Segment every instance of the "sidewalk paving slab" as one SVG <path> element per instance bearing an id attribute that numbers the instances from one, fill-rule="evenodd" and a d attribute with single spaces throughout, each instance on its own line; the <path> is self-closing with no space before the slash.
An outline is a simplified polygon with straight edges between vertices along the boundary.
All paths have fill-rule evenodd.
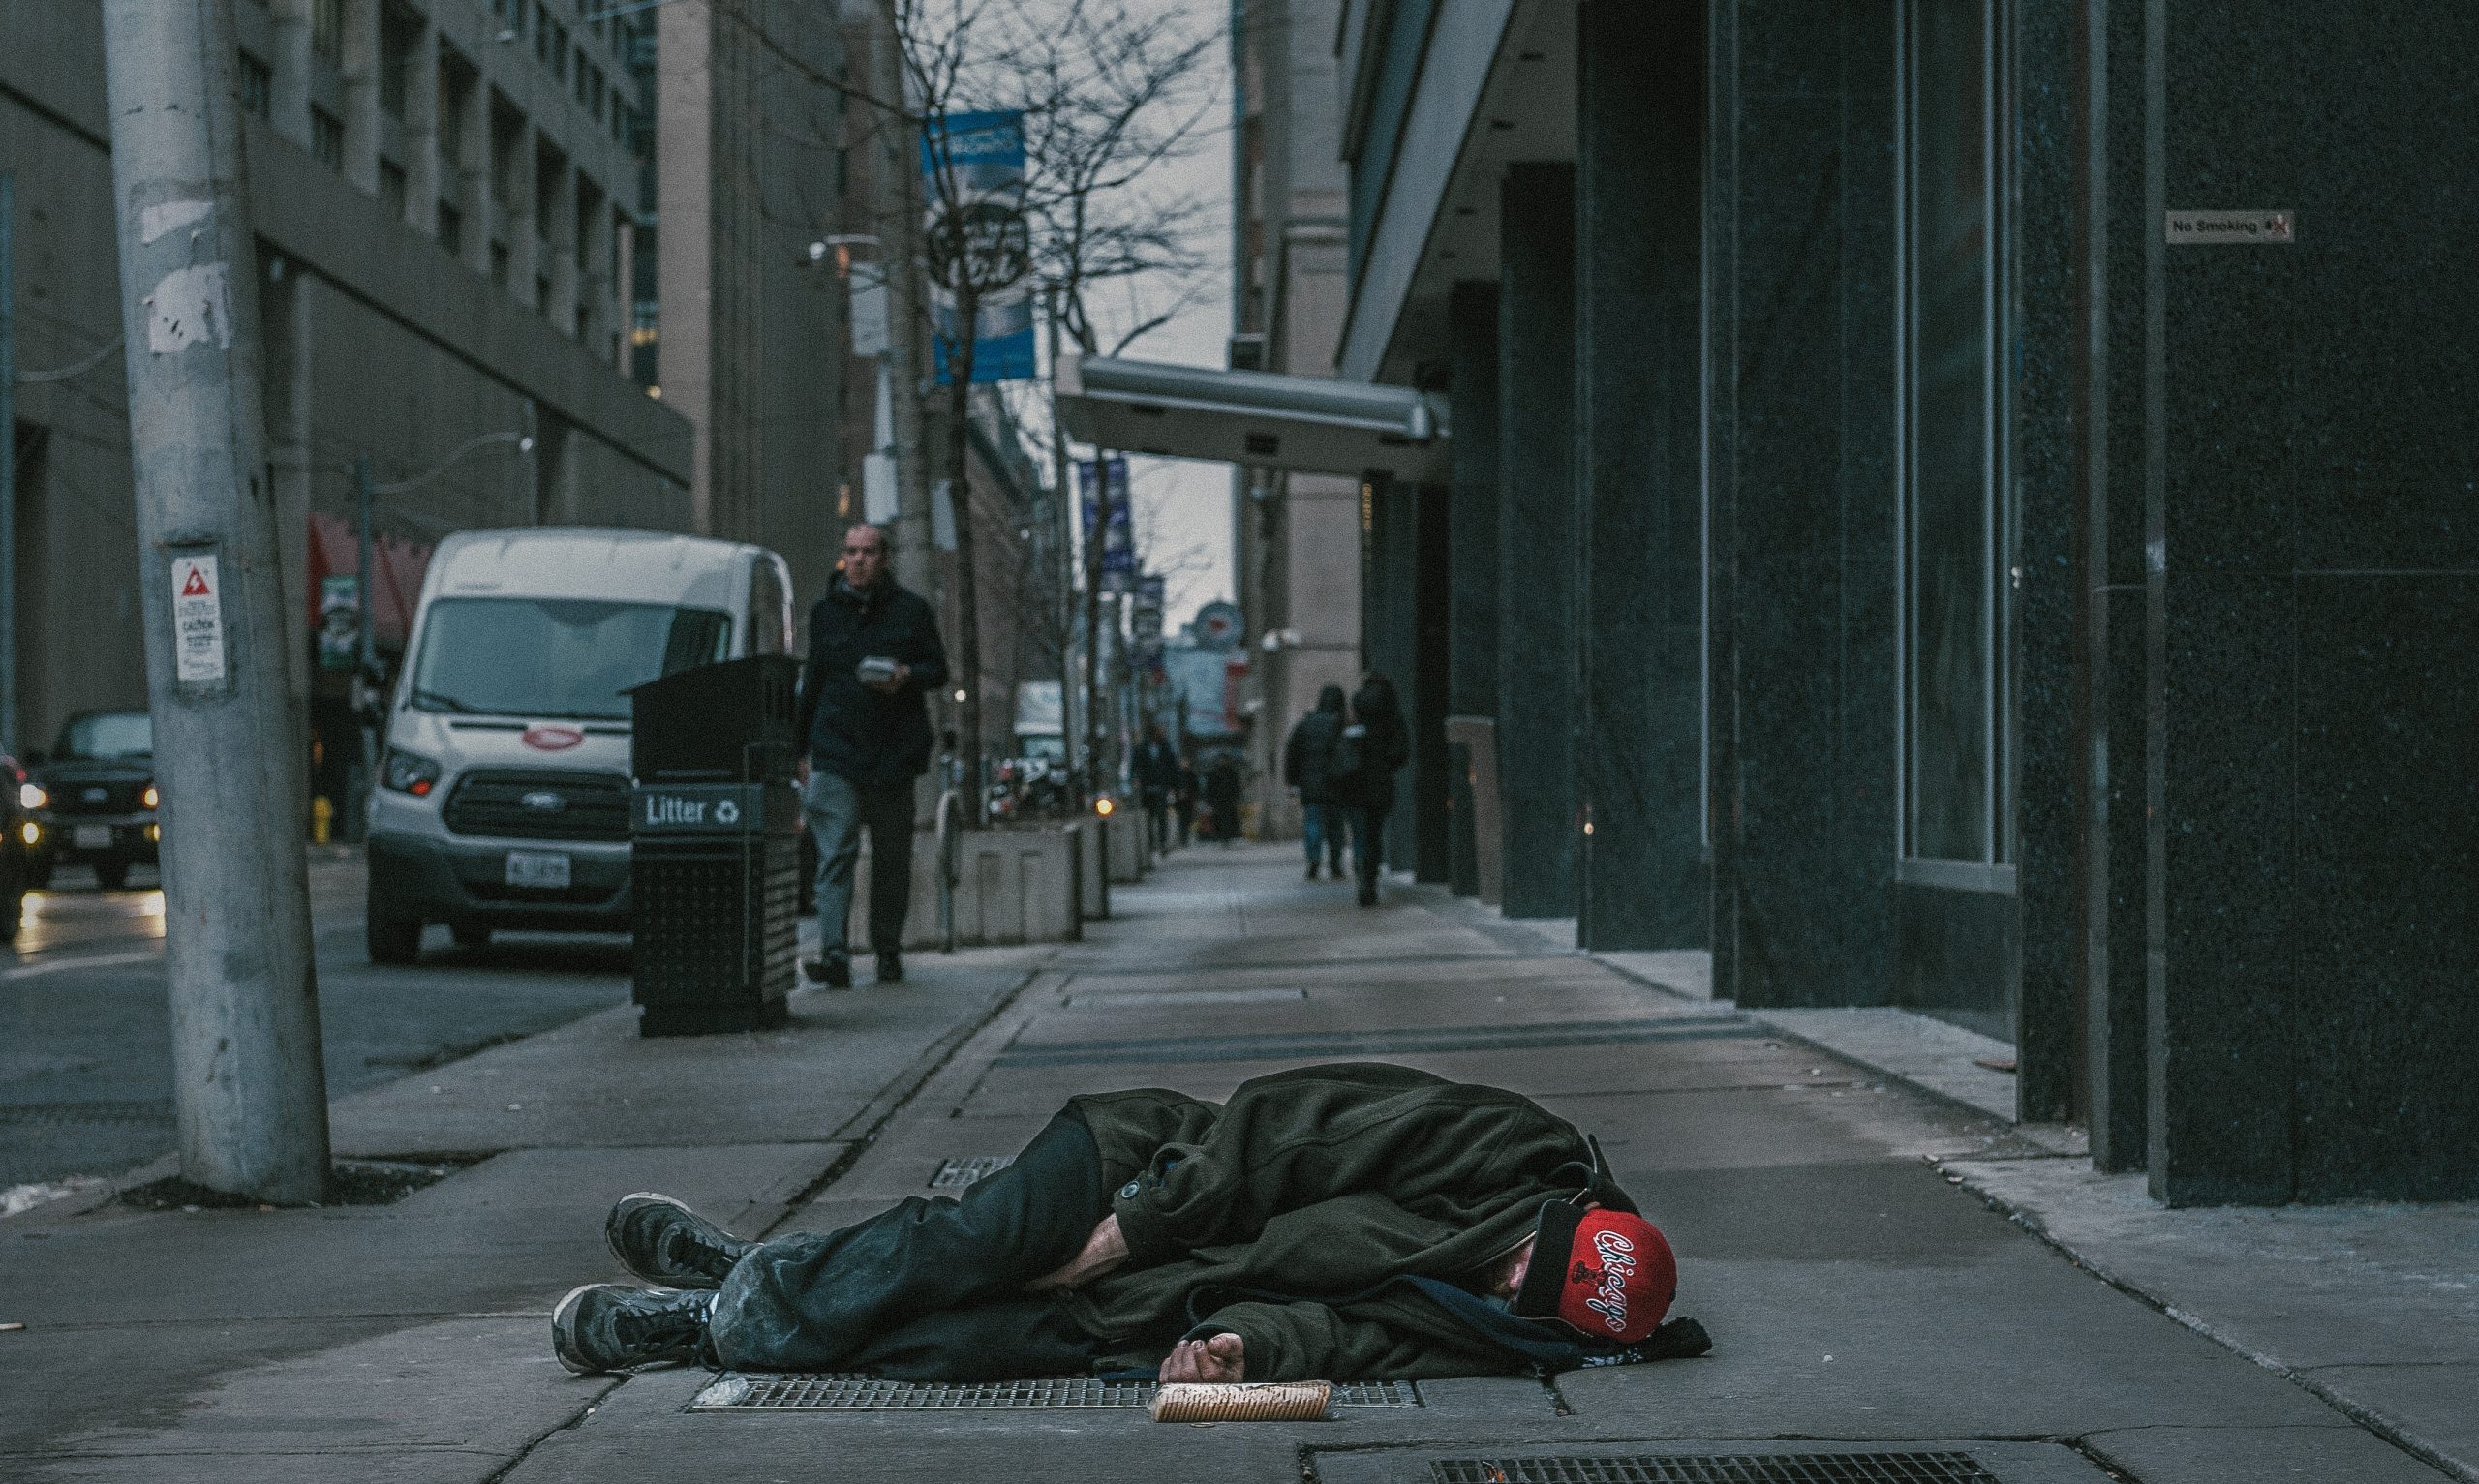
<path id="1" fill-rule="evenodd" d="M 598 1017 L 346 1100 L 337 1120 L 367 1152 L 502 1150 L 395 1207 L 365 1211 L 153 1215 L 108 1207 L 31 1235 L 0 1222 L 0 1262 L 44 1245 L 45 1323 L 0 1340 L 0 1393 L 48 1413 L 31 1426 L 0 1415 L 0 1466 L 43 1478 L 418 1481 L 998 1479 L 1021 1481 L 1211 1477 L 1218 1484 L 1426 1484 L 1440 1459 L 1956 1448 L 2006 1484 L 2234 1484 L 2294 1477 L 2405 1484 L 2446 1476 L 2393 1439 L 2433 1448 L 2472 1358 L 2454 1287 L 2469 1255 L 2388 1244 L 2422 1220 L 2363 1211 L 2364 1233 L 2302 1220 L 2292 1254 L 2198 1224 L 2174 1228 L 2233 1323 L 2276 1323 L 2246 1307 L 2318 1247 L 2341 1246 L 2305 1287 L 2336 1305 L 2428 1273 L 2427 1294 L 2289 1342 L 2277 1371 L 2143 1288 L 2193 1281 L 2127 1258 L 2114 1287 L 2060 1255 L 2122 1238 L 2073 1174 L 2051 1138 L 1823 1050 L 1728 1006 L 1661 988 L 1527 926 L 1458 921 L 1395 884 L 1379 909 L 1355 909 L 1347 885 L 1302 883 L 1289 846 L 1181 852 L 1146 883 L 1114 891 L 1115 916 L 1057 951 L 910 959 L 919 987 L 801 995 L 787 1034 L 640 1045 L 620 1015 Z M 731 1217 L 745 1233 L 832 1226 L 924 1193 L 940 1160 L 1012 1153 L 1073 1091 L 1157 1084 L 1220 1097 L 1245 1077 L 1306 1061 L 1368 1055 L 1518 1088 L 1598 1135 L 1620 1178 L 1681 1251 L 1680 1304 L 1717 1338 L 1709 1357 L 1566 1374 L 1421 1382 L 1423 1407 L 1345 1408 L 1324 1423 L 1164 1426 L 1133 1408 L 690 1412 L 706 1371 L 570 1378 L 549 1357 L 544 1314 L 565 1287 L 611 1274 L 598 1222 L 611 1197 L 648 1182 Z M 2432 1440 L 2361 1427 L 2336 1399 L 2344 1387 L 2390 1392 Z M 139 1246 L 156 1255 L 121 1298 L 79 1293 Z M 220 1300 L 197 1281 L 251 1259 L 273 1269 Z M 2127 1207 L 2117 1225 L 2157 1244 L 2159 1213 Z"/>

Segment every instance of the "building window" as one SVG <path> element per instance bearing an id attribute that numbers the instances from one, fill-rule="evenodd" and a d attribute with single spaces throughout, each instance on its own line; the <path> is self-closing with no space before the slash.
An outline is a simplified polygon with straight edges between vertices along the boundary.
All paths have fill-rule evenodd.
<path id="1" fill-rule="evenodd" d="M 508 250 L 505 244 L 493 243 L 489 253 L 492 281 L 504 290 L 508 287 L 510 259 Z"/>
<path id="2" fill-rule="evenodd" d="M 311 47 L 314 54 L 331 68 L 341 68 L 342 61 L 343 0 L 311 0 Z"/>
<path id="3" fill-rule="evenodd" d="M 311 152 L 321 163 L 340 171 L 343 167 L 344 146 L 344 129 L 341 121 L 321 107 L 313 106 L 310 110 Z"/>
<path id="4" fill-rule="evenodd" d="M 271 69 L 267 63 L 246 52 L 241 52 L 238 57 L 240 104 L 245 113 L 265 122 L 270 116 L 272 79 Z"/>
<path id="5" fill-rule="evenodd" d="M 408 175 L 402 167 L 393 162 L 382 159 L 379 166 L 379 197 L 383 209 L 392 221 L 403 222 L 407 218 L 408 198 Z"/>
<path id="6" fill-rule="evenodd" d="M 568 28 L 563 23 L 553 21 L 548 24 L 550 57 L 549 64 L 556 79 L 565 82 L 568 78 L 572 47 Z"/>
<path id="7" fill-rule="evenodd" d="M 444 249 L 452 255 L 461 257 L 463 254 L 463 213 L 454 205 L 444 197 L 439 204 L 438 227 L 438 240 Z"/>
<path id="8" fill-rule="evenodd" d="M 2010 601 L 2009 568 L 2014 549 L 2006 362 L 2007 252 L 2003 38 L 1999 0 L 1905 0 L 1902 22 L 1901 149 L 1901 624 L 1904 856 L 1917 860 L 2003 866 L 2012 861 Z"/>
<path id="9" fill-rule="evenodd" d="M 406 117 L 408 91 L 413 54 L 422 22 L 419 16 L 389 3 L 382 9 L 379 36 L 380 47 L 379 94 L 381 107 L 387 115 L 400 121 Z"/>

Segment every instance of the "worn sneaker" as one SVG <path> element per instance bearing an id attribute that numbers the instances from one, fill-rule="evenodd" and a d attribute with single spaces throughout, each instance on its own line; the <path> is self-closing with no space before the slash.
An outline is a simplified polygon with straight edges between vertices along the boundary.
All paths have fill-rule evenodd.
<path id="1" fill-rule="evenodd" d="M 848 989 L 853 986 L 848 957 L 839 956 L 804 960 L 802 967 L 805 976 L 811 983 L 821 983 L 829 989 Z"/>
<path id="2" fill-rule="evenodd" d="M 626 1372 L 660 1365 L 699 1362 L 706 1347 L 713 1293 L 596 1283 L 571 1290 L 556 1308 L 552 1321 L 555 1356 L 566 1370 L 581 1375 Z"/>
<path id="3" fill-rule="evenodd" d="M 672 1196 L 641 1191 L 617 1201 L 606 1219 L 606 1239 L 613 1254 L 629 1271 L 650 1282 L 676 1288 L 710 1288 L 719 1287 L 740 1258 L 758 1244 L 735 1237 Z"/>
<path id="4" fill-rule="evenodd" d="M 900 953 L 893 951 L 884 951 L 877 954 L 876 982 L 883 984 L 903 982 L 904 976 Z"/>

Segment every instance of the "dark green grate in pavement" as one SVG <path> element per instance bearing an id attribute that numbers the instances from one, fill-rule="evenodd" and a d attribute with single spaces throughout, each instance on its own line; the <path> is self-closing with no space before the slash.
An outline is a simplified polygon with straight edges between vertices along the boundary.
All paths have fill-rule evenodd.
<path id="1" fill-rule="evenodd" d="M 1790 1454 L 1561 1456 L 1440 1460 L 1431 1464 L 1432 1484 L 2000 1484 L 1968 1454 L 1956 1452 L 1851 1452 Z"/>
<path id="2" fill-rule="evenodd" d="M 725 1373 L 697 1395 L 689 1410 L 1033 1409 L 1146 1408 L 1158 1389 L 1156 1383 L 1074 1378 L 973 1382 L 910 1382 L 846 1375 Z M 1414 1382 L 1387 1381 L 1337 1384 L 1333 1404 L 1345 1407 L 1417 1407 L 1424 1405 Z"/>
<path id="3" fill-rule="evenodd" d="M 943 1160 L 928 1182 L 931 1189 L 959 1189 L 967 1187 L 1012 1165 L 1015 1155 L 986 1155 L 960 1159 Z"/>

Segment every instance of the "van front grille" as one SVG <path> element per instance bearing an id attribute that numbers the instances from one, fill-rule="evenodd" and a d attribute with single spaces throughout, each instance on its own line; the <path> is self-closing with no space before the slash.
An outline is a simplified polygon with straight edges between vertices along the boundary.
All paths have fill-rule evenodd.
<path id="1" fill-rule="evenodd" d="M 442 814 L 448 830 L 455 833 L 529 839 L 621 841 L 628 837 L 629 780 L 622 773 L 486 769 L 468 772 L 457 783 Z"/>

